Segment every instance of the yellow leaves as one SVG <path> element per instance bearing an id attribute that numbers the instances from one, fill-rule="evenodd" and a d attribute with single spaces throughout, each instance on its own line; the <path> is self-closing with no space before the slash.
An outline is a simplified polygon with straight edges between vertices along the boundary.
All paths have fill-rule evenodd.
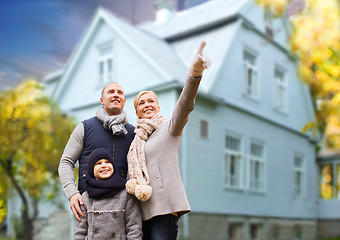
<path id="1" fill-rule="evenodd" d="M 308 123 L 302 128 L 302 132 L 305 133 L 308 131 L 312 130 L 313 128 L 314 130 L 315 124 L 314 122 L 310 122 Z"/>
<path id="2" fill-rule="evenodd" d="M 43 189 L 51 183 L 52 179 L 57 177 L 57 167 L 64 147 L 74 127 L 73 121 L 68 117 L 62 116 L 61 112 L 54 103 L 50 101 L 43 95 L 42 86 L 37 82 L 29 80 L 15 88 L 5 92 L 0 93 L 0 127 L 1 131 L 0 140 L 0 152 L 5 154 L 14 153 L 16 157 L 11 159 L 13 168 L 10 170 L 15 174 L 15 178 L 23 189 L 27 190 L 30 196 L 34 198 L 39 198 L 43 193 Z"/>
<path id="3" fill-rule="evenodd" d="M 318 123 L 316 126 L 324 126 L 325 136 L 327 145 L 336 148 L 340 148 L 340 122 L 339 118 L 340 114 L 340 60 L 339 56 L 340 50 L 340 10 L 339 1 L 335 0 L 307 0 L 306 9 L 297 16 L 291 19 L 293 29 L 293 33 L 290 40 L 291 49 L 299 56 L 301 61 L 299 68 L 301 79 L 309 84 L 314 93 L 317 98 L 321 98 L 323 102 L 317 113 Z M 308 123 L 303 130 L 309 130 Z"/>
<path id="4" fill-rule="evenodd" d="M 340 65 L 331 65 L 326 67 L 327 73 L 328 71 L 331 75 L 332 76 L 335 78 L 339 78 L 340 76 Z"/>
<path id="5" fill-rule="evenodd" d="M 7 215 L 7 208 L 6 201 L 4 200 L 0 200 L 0 224 L 3 223 L 3 222 L 5 219 Z"/>
<path id="6" fill-rule="evenodd" d="M 256 3 L 262 5 L 264 9 L 271 12 L 271 13 L 274 17 L 281 16 L 284 12 L 288 3 L 287 0 L 256 0 Z"/>
<path id="7" fill-rule="evenodd" d="M 315 64 L 316 64 L 320 65 L 324 63 L 322 62 L 328 60 L 333 54 L 331 50 L 323 47 L 324 48 L 319 48 L 314 51 L 310 56 L 311 61 Z"/>

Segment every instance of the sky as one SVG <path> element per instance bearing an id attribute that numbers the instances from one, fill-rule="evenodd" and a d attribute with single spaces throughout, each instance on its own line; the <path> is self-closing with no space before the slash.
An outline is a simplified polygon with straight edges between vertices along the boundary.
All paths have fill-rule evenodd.
<path id="1" fill-rule="evenodd" d="M 99 6 L 105 7 L 107 9 L 130 22 L 141 22 L 149 20 L 154 17 L 154 9 L 153 4 L 154 0 L 0 0 L 0 91 L 7 88 L 14 86 L 28 78 L 33 78 L 37 80 L 41 80 L 48 74 L 62 68 L 66 63 L 77 43 L 86 29 Z"/>

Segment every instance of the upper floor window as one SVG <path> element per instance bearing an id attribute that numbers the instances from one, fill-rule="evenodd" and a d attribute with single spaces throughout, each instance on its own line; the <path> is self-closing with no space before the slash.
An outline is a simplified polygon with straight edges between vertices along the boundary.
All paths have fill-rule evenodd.
<path id="1" fill-rule="evenodd" d="M 257 66 L 257 56 L 249 51 L 248 50 L 244 50 L 243 55 L 244 64 L 245 72 L 245 94 L 250 97 L 256 99 L 258 96 L 258 86 L 257 77 L 258 73 Z"/>
<path id="2" fill-rule="evenodd" d="M 108 44 L 98 47 L 98 57 L 97 61 L 98 67 L 98 71 L 99 83 L 103 83 L 112 82 L 113 80 L 113 48 L 112 44 Z"/>
<path id="3" fill-rule="evenodd" d="M 284 72 L 276 68 L 274 71 L 274 77 L 276 81 L 277 90 L 276 91 L 277 93 L 275 97 L 276 97 L 276 107 L 278 110 L 285 111 L 287 106 L 287 86 Z"/>
<path id="4" fill-rule="evenodd" d="M 264 189 L 264 184 L 265 174 L 264 167 L 265 163 L 264 158 L 264 146 L 261 144 L 252 142 L 250 146 L 250 150 L 249 165 L 250 170 L 249 175 L 250 173 L 249 182 L 250 180 L 249 185 L 250 189 L 259 191 L 263 191 Z"/>
<path id="5" fill-rule="evenodd" d="M 224 181 L 224 185 L 228 187 L 239 188 L 243 187 L 242 186 L 242 175 L 243 163 L 241 151 L 241 138 L 231 135 L 226 135 L 225 138 L 225 158 Z"/>
<path id="6" fill-rule="evenodd" d="M 304 192 L 304 159 L 303 157 L 299 155 L 295 155 L 294 158 L 294 194 L 296 197 L 300 197 L 303 196 Z"/>
<path id="7" fill-rule="evenodd" d="M 201 119 L 200 122 L 200 137 L 206 139 L 208 139 L 209 135 L 207 134 L 209 134 L 208 127 L 209 125 L 207 120 Z"/>

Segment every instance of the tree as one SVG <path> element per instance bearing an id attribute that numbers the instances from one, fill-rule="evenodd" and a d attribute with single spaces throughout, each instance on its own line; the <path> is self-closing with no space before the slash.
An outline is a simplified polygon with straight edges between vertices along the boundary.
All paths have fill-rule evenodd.
<path id="1" fill-rule="evenodd" d="M 272 17 L 289 17 L 293 29 L 289 42 L 291 49 L 299 58 L 299 71 L 301 80 L 309 85 L 316 108 L 316 121 L 308 123 L 303 129 L 303 131 L 311 130 L 314 132 L 318 132 L 324 135 L 324 144 L 326 148 L 336 149 L 340 149 L 340 30 L 340 1 L 338 0 L 270 0 L 257 0 L 265 9 L 272 12 Z"/>
<path id="2" fill-rule="evenodd" d="M 25 239 L 29 240 L 33 239 L 34 232 L 33 227 L 33 223 L 38 215 L 38 201 L 52 199 L 59 183 L 57 177 L 57 168 L 62 153 L 69 136 L 74 128 L 74 124 L 72 119 L 61 112 L 59 108 L 47 97 L 43 93 L 43 87 L 37 82 L 33 80 L 28 80 L 12 90 L 3 91 L 0 96 L 0 171 L 5 172 L 10 186 L 18 195 L 22 203 L 22 215 L 21 213 L 22 225 Z"/>

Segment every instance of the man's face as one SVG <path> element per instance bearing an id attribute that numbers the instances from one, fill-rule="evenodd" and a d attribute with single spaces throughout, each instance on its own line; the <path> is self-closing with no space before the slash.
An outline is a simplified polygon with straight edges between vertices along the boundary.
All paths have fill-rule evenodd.
<path id="1" fill-rule="evenodd" d="M 126 100 L 124 97 L 124 92 L 121 86 L 117 83 L 110 83 L 103 89 L 102 96 L 100 99 L 100 101 L 104 108 L 106 112 L 110 115 L 117 115 L 121 113 L 124 107 Z"/>

